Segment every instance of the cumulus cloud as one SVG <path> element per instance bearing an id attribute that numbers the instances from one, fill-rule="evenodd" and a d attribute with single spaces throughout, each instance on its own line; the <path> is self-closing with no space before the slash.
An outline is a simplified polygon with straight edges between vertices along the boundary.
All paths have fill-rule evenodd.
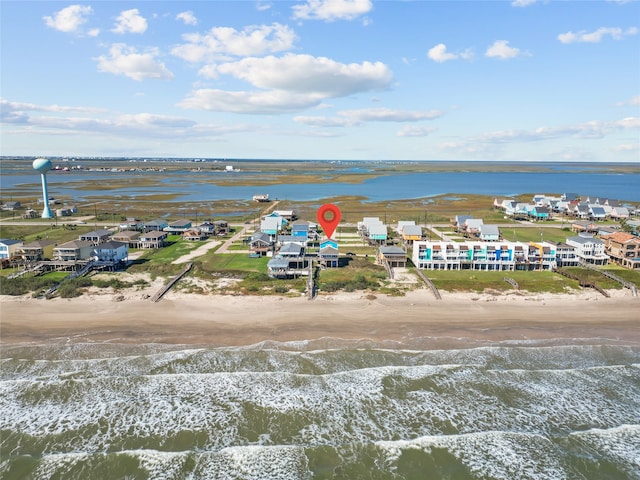
<path id="1" fill-rule="evenodd" d="M 386 65 L 379 62 L 364 62 L 360 64 L 344 64 L 322 57 L 288 54 L 283 57 L 270 56 L 262 58 L 250 57 L 239 61 L 222 64 L 210 69 L 209 75 L 229 75 L 247 82 L 260 90 L 256 91 L 226 91 L 214 89 L 196 90 L 178 105 L 186 108 L 225 111 L 240 113 L 277 113 L 298 111 L 318 105 L 326 99 L 346 96 L 357 93 L 388 88 L 393 79 L 392 74 Z"/>
<path id="2" fill-rule="evenodd" d="M 503 60 L 514 58 L 522 54 L 521 53 L 520 49 L 514 47 L 510 47 L 508 41 L 504 40 L 495 41 L 486 51 L 484 55 L 490 58 L 497 58 Z"/>
<path id="3" fill-rule="evenodd" d="M 466 50 L 461 53 L 456 53 L 456 54 L 448 52 L 445 44 L 441 43 L 428 50 L 427 57 L 436 62 L 441 63 L 451 60 L 462 59 L 468 60 L 472 59 L 472 54 L 471 50 Z"/>
<path id="4" fill-rule="evenodd" d="M 172 49 L 172 54 L 192 63 L 213 61 L 226 56 L 253 56 L 290 50 L 293 46 L 296 39 L 295 33 L 290 27 L 277 23 L 270 25 L 249 26 L 241 31 L 228 27 L 216 27 L 203 34 L 196 33 L 183 35 L 183 39 L 187 42 Z"/>
<path id="5" fill-rule="evenodd" d="M 229 91 L 214 89 L 200 89 L 193 92 L 177 105 L 182 108 L 212 111 L 220 111 L 243 114 L 273 114 L 295 112 L 317 105 L 322 100 L 322 96 L 311 94 L 299 94 L 283 91 Z"/>
<path id="6" fill-rule="evenodd" d="M 79 33 L 82 25 L 87 22 L 87 17 L 94 12 L 90 6 L 76 5 L 71 5 L 60 10 L 53 15 L 43 17 L 44 20 L 47 26 L 62 32 L 71 33 Z"/>
<path id="7" fill-rule="evenodd" d="M 439 111 L 411 111 L 383 108 L 371 108 L 367 109 L 346 110 L 338 112 L 337 117 L 305 116 L 296 116 L 293 121 L 307 125 L 326 127 L 334 127 L 355 126 L 370 122 L 417 122 L 423 120 L 428 120 L 440 117 L 443 113 Z"/>
<path id="8" fill-rule="evenodd" d="M 125 44 L 115 44 L 110 47 L 109 56 L 100 56 L 96 58 L 99 71 L 119 75 L 123 75 L 138 81 L 146 79 L 168 79 L 173 78 L 173 74 L 166 67 L 163 63 L 156 60 L 159 53 L 157 49 L 151 49 L 144 53 L 138 53 L 135 48 L 126 46 Z"/>
<path id="9" fill-rule="evenodd" d="M 620 40 L 624 38 L 622 37 L 635 35 L 638 33 L 638 29 L 634 27 L 624 30 L 620 28 L 610 28 L 602 27 L 592 32 L 581 31 L 579 32 L 569 32 L 557 35 L 557 37 L 560 42 L 565 44 L 576 43 L 599 43 L 606 37 L 610 37 L 615 40 Z"/>
<path id="10" fill-rule="evenodd" d="M 186 11 L 180 13 L 176 15 L 176 20 L 181 20 L 184 24 L 189 25 L 196 25 L 197 23 L 197 19 L 194 15 L 192 11 Z"/>
<path id="11" fill-rule="evenodd" d="M 130 33 L 143 34 L 147 29 L 147 20 L 142 16 L 140 14 L 138 9 L 129 9 L 131 10 L 122 11 L 117 18 L 112 32 L 120 34 Z"/>
<path id="12" fill-rule="evenodd" d="M 513 0 L 511 4 L 514 7 L 526 7 L 534 4 L 538 1 L 536 0 Z"/>
<path id="13" fill-rule="evenodd" d="M 221 74 L 227 74 L 246 81 L 259 88 L 318 94 L 326 98 L 331 97 L 341 97 L 360 92 L 385 89 L 391 84 L 393 77 L 389 68 L 381 62 L 368 62 L 344 64 L 325 57 L 316 57 L 305 54 L 287 54 L 281 57 L 269 56 L 261 58 L 253 57 L 245 58 L 235 62 L 225 63 L 217 66 L 216 71 Z"/>
<path id="14" fill-rule="evenodd" d="M 372 8 L 372 4 L 371 0 L 308 0 L 304 5 L 296 5 L 292 7 L 294 19 L 313 20 L 320 20 L 328 22 L 339 20 L 353 20 L 369 12 Z"/>

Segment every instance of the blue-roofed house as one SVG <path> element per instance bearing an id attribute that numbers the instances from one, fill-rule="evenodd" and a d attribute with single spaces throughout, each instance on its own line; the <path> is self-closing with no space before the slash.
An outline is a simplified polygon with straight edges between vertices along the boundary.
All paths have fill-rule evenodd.
<path id="1" fill-rule="evenodd" d="M 330 268 L 334 268 L 338 267 L 339 263 L 339 251 L 338 244 L 335 240 L 327 239 L 320 243 L 320 247 L 318 255 L 319 263 L 324 266 Z"/>

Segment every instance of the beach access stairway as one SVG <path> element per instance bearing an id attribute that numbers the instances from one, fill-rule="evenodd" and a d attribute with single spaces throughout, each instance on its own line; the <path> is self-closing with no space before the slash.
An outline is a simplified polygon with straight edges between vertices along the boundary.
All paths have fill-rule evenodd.
<path id="1" fill-rule="evenodd" d="M 594 283 L 586 281 L 582 279 L 576 275 L 570 273 L 562 269 L 557 269 L 556 272 L 566 277 L 577 281 L 581 287 L 585 287 L 592 288 L 596 290 L 604 296 L 609 298 L 610 296 L 607 291 L 603 289 Z"/>
<path id="2" fill-rule="evenodd" d="M 418 276 L 431 290 L 437 300 L 441 300 L 442 298 L 440 293 L 437 288 L 430 279 L 429 279 L 418 269 L 414 270 Z"/>
<path id="3" fill-rule="evenodd" d="M 192 263 L 188 263 L 179 274 L 174 277 L 149 299 L 155 303 L 159 301 L 184 275 L 190 271 L 193 265 Z"/>
<path id="4" fill-rule="evenodd" d="M 619 283 L 624 287 L 630 289 L 633 297 L 638 297 L 637 287 L 636 285 L 616 275 L 609 271 L 598 268 L 585 262 L 582 262 L 581 266 L 590 270 L 596 271 L 604 276 L 613 280 Z"/>

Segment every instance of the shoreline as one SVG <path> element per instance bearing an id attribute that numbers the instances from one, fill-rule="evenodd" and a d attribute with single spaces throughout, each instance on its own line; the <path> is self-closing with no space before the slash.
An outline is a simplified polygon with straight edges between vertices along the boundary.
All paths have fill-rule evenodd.
<path id="1" fill-rule="evenodd" d="M 144 292 L 131 290 L 115 293 L 88 294 L 72 299 L 37 300 L 29 296 L 15 297 L 0 296 L 0 341 L 1 345 L 64 343 L 158 344 L 221 347 L 243 347 L 265 343 L 306 342 L 319 345 L 372 344 L 395 348 L 411 347 L 433 349 L 506 342 L 579 344 L 593 342 L 640 346 L 640 299 L 625 290 L 611 290 L 609 299 L 596 292 L 581 292 L 570 294 L 482 294 L 442 292 L 443 300 L 436 300 L 427 289 L 417 289 L 399 298 L 363 292 L 320 295 L 314 299 L 266 296 L 200 295 L 170 291 L 159 303 L 151 303 Z"/>

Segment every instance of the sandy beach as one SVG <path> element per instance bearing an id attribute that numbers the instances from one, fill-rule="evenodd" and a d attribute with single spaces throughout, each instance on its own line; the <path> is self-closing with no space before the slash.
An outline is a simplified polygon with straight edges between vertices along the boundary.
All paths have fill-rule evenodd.
<path id="1" fill-rule="evenodd" d="M 251 345 L 264 341 L 280 342 L 314 340 L 326 338 L 409 344 L 416 339 L 432 339 L 434 347 L 449 348 L 466 341 L 483 342 L 562 339 L 569 342 L 573 339 L 601 339 L 615 343 L 640 344 L 640 299 L 627 290 L 611 290 L 609 299 L 596 292 L 586 291 L 563 295 L 510 292 L 506 294 L 442 293 L 442 300 L 437 300 L 428 289 L 416 289 L 399 298 L 361 292 L 319 296 L 314 299 L 265 296 L 200 295 L 170 291 L 158 304 L 148 300 L 148 290 L 111 293 L 91 293 L 72 299 L 37 300 L 30 297 L 0 297 L 1 343 L 91 342 L 188 344 L 192 345 L 231 346 Z"/>

